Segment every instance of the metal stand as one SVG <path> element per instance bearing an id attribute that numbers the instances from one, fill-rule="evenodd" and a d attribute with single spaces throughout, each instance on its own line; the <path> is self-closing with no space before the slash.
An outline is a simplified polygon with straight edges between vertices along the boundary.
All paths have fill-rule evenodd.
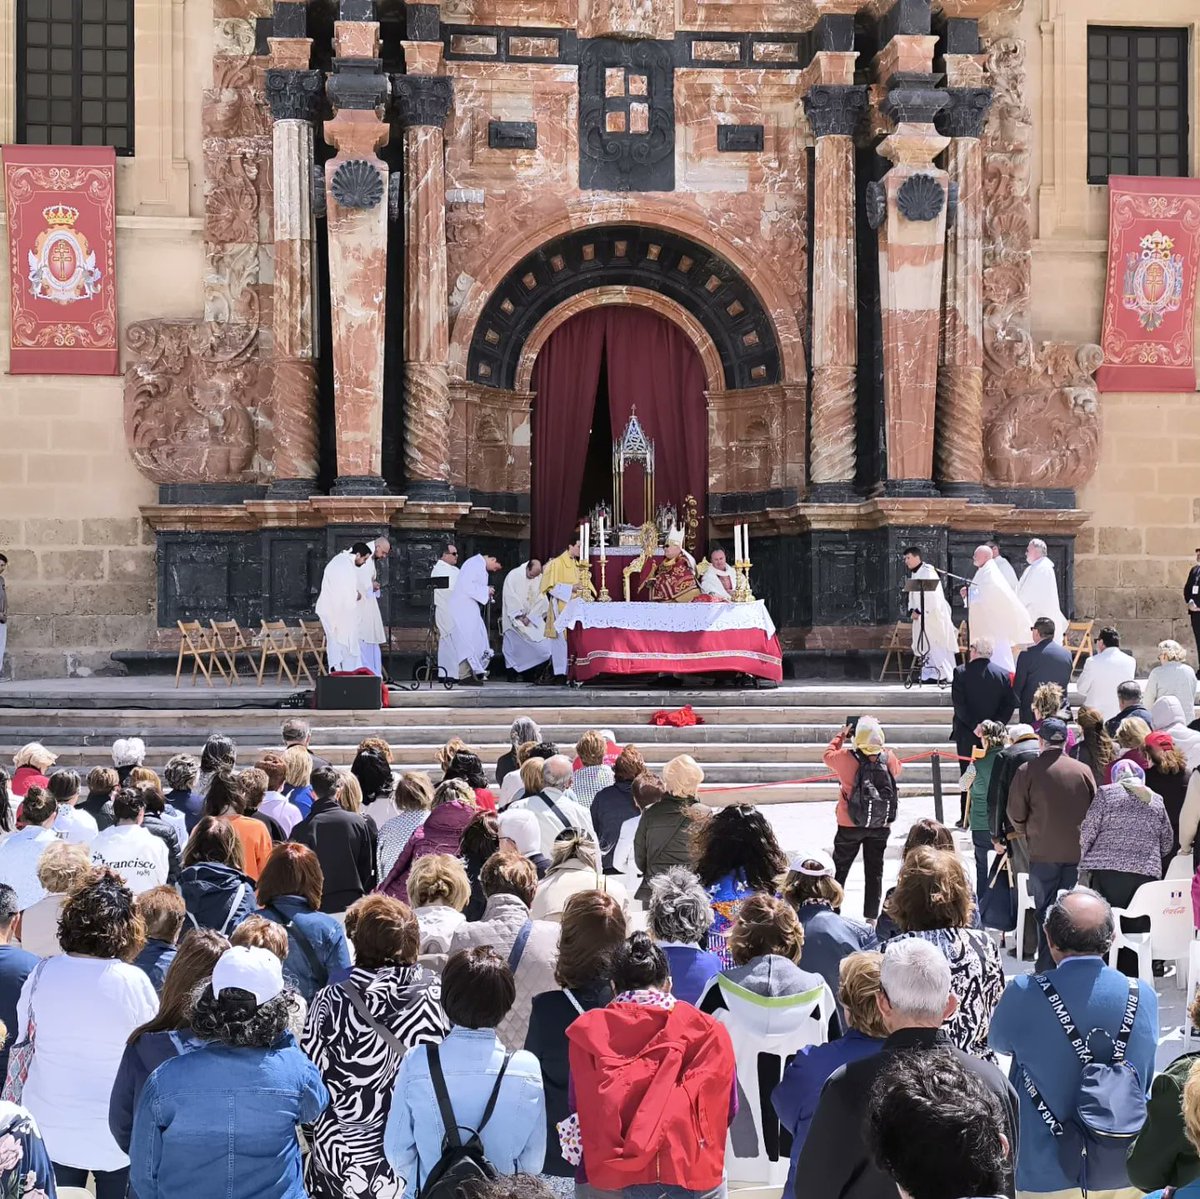
<path id="1" fill-rule="evenodd" d="M 913 659 L 904 679 L 904 687 L 909 690 L 917 679 L 922 684 L 928 681 L 921 677 L 930 646 L 925 622 L 925 595 L 941 585 L 938 579 L 907 579 L 903 584 L 903 589 L 906 594 L 918 593 L 919 600 L 920 631 L 914 647 Z M 928 680 L 941 684 L 941 680 Z"/>
<path id="2" fill-rule="evenodd" d="M 428 683 L 431 690 L 440 681 L 446 690 L 450 690 L 458 684 L 438 663 L 438 653 L 440 634 L 437 625 L 436 599 L 439 591 L 449 589 L 450 579 L 439 577 L 414 582 L 415 587 L 425 587 L 430 591 L 429 618 L 424 655 L 414 668 L 412 683 L 404 685 L 403 690 L 418 691 L 423 683 Z M 391 631 L 389 625 L 389 652 L 391 640 Z"/>

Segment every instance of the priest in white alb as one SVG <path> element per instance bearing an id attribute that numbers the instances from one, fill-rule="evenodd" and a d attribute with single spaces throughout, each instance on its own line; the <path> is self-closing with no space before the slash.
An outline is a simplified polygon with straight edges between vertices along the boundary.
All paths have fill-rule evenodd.
<path id="1" fill-rule="evenodd" d="M 463 565 L 451 593 L 449 604 L 453 648 L 459 659 L 450 675 L 464 682 L 482 683 L 487 675 L 488 665 L 493 655 L 482 608 L 493 597 L 494 589 L 489 583 L 488 574 L 500 570 L 500 564 L 494 557 L 476 554 Z"/>
<path id="2" fill-rule="evenodd" d="M 543 565 L 536 559 L 532 559 L 507 573 L 503 586 L 501 622 L 503 652 L 506 665 L 512 671 L 524 673 L 543 665 L 551 657 L 551 643 L 544 634 L 549 601 L 541 591 L 540 578 Z"/>
<path id="3" fill-rule="evenodd" d="M 972 558 L 976 571 L 969 589 L 963 589 L 968 598 L 970 635 L 972 641 L 978 638 L 990 639 L 993 645 L 992 661 L 1010 673 L 1015 672 L 1014 645 L 1023 646 L 1031 642 L 1031 624 L 1024 606 L 1003 575 L 986 544 L 977 548 Z"/>
<path id="4" fill-rule="evenodd" d="M 712 551 L 706 566 L 702 563 L 698 569 L 700 573 L 700 586 L 702 594 L 712 597 L 719 601 L 732 602 L 733 595 L 737 587 L 737 572 L 728 565 L 726 553 L 723 549 L 717 548 Z"/>
<path id="5" fill-rule="evenodd" d="M 913 655 L 923 658 L 921 681 L 948 682 L 952 680 L 957 646 L 957 636 L 950 607 L 936 569 L 930 564 L 924 562 L 921 550 L 910 545 L 904 552 L 904 562 L 913 580 L 937 580 L 938 586 L 925 592 L 909 592 L 907 596 L 912 628 Z M 924 622 L 922 625 L 922 595 L 924 599 Z"/>
<path id="6" fill-rule="evenodd" d="M 1004 555 L 998 542 L 989 540 L 988 545 L 992 556 L 1004 577 L 1014 591 L 1017 589 L 1018 581 L 1015 569 Z"/>
<path id="7" fill-rule="evenodd" d="M 445 578 L 451 580 L 448 587 L 438 589 L 434 595 L 435 618 L 438 631 L 438 667 L 452 678 L 457 678 L 459 658 L 453 646 L 453 632 L 449 609 L 450 596 L 459 575 L 457 544 L 451 541 L 443 543 L 441 555 L 431 569 L 429 578 Z"/>
<path id="8" fill-rule="evenodd" d="M 387 557 L 390 551 L 390 543 L 385 536 L 366 544 L 372 553 L 367 561 L 357 568 L 357 585 L 361 600 L 358 606 L 358 614 L 360 633 L 360 655 L 364 666 L 377 676 L 382 676 L 381 644 L 386 640 L 386 634 L 379 603 L 380 588 L 375 561 Z"/>
<path id="9" fill-rule="evenodd" d="M 1017 594 L 1027 610 L 1030 623 L 1042 617 L 1050 618 L 1055 624 L 1055 642 L 1061 642 L 1068 624 L 1067 618 L 1061 610 L 1054 564 L 1047 555 L 1047 545 L 1043 540 L 1036 538 L 1029 542 L 1026 554 L 1027 567 L 1023 572 L 1016 589 Z"/>
<path id="10" fill-rule="evenodd" d="M 332 672 L 356 671 L 362 666 L 359 606 L 363 600 L 359 590 L 358 571 L 371 557 L 371 551 L 365 542 L 357 542 L 350 548 L 335 555 L 325 568 L 315 610 L 325 632 L 328 668 Z"/>

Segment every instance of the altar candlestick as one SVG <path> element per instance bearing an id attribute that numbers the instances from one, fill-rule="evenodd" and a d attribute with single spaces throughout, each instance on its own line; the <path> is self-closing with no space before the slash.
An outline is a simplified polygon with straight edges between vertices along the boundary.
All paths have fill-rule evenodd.
<path id="1" fill-rule="evenodd" d="M 599 517 L 599 552 L 601 567 L 605 562 L 605 525 L 604 516 Z"/>
<path id="2" fill-rule="evenodd" d="M 743 560 L 748 563 L 750 559 L 749 550 L 749 527 L 747 523 L 743 525 L 742 539 L 743 551 Z"/>
<path id="3" fill-rule="evenodd" d="M 735 524 L 733 528 L 734 550 L 734 557 L 735 563 L 742 561 L 740 534 L 741 528 L 739 524 Z"/>

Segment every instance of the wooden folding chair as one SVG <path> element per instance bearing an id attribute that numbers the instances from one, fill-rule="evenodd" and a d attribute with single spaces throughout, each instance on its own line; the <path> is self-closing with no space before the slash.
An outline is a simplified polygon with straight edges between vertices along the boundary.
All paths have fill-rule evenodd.
<path id="1" fill-rule="evenodd" d="M 203 676 L 210 687 L 214 685 L 211 674 L 214 668 L 224 677 L 225 673 L 210 631 L 204 628 L 199 621 L 177 621 L 181 639 L 178 658 L 175 685 L 179 686 L 182 668 L 186 659 L 190 657 L 193 661 L 192 682 L 194 687 L 198 671 Z"/>
<path id="2" fill-rule="evenodd" d="M 251 673 L 256 673 L 254 650 L 245 632 L 236 620 L 220 621 L 210 620 L 214 649 L 218 658 L 223 660 L 226 668 L 227 680 L 230 685 L 238 681 L 237 658 L 239 654 L 244 654 L 249 663 Z"/>
<path id="3" fill-rule="evenodd" d="M 305 660 L 308 655 L 312 655 L 316 665 L 318 675 L 329 674 L 326 662 L 327 643 L 324 628 L 320 621 L 306 621 L 302 619 L 299 622 L 301 661 Z"/>
<path id="4" fill-rule="evenodd" d="M 257 673 L 257 682 L 261 686 L 268 658 L 274 658 L 278 664 L 276 683 L 285 675 L 293 686 L 302 672 L 311 684 L 314 679 L 303 660 L 293 631 L 282 620 L 270 621 L 262 620 L 261 655 Z M 288 660 L 294 660 L 296 667 L 294 674 Z"/>
<path id="5" fill-rule="evenodd" d="M 1092 629 L 1095 623 L 1094 619 L 1085 621 L 1070 621 L 1064 635 L 1064 644 L 1072 653 L 1072 681 L 1076 678 L 1081 670 L 1081 659 L 1085 653 L 1090 656 L 1093 651 Z"/>
<path id="6" fill-rule="evenodd" d="M 970 649 L 967 634 L 967 625 L 965 621 L 960 623 L 958 630 L 956 653 L 961 659 L 961 663 L 965 665 L 969 659 Z"/>
<path id="7" fill-rule="evenodd" d="M 911 669 L 911 661 L 906 668 L 905 655 L 912 656 L 911 642 L 912 638 L 912 627 L 910 622 L 898 621 L 884 647 L 886 652 L 879 679 L 881 683 L 887 675 L 894 654 L 897 664 L 892 668 L 899 679 L 903 679 L 907 671 Z"/>

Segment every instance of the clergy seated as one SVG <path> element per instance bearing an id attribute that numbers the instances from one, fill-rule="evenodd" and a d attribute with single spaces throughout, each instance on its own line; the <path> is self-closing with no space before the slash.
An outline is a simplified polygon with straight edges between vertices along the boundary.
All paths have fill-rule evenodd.
<path id="1" fill-rule="evenodd" d="M 648 588 L 649 600 L 656 602 L 690 602 L 702 598 L 692 559 L 686 554 L 681 545 L 671 542 L 667 547 L 663 558 L 653 564 L 643 585 Z"/>

